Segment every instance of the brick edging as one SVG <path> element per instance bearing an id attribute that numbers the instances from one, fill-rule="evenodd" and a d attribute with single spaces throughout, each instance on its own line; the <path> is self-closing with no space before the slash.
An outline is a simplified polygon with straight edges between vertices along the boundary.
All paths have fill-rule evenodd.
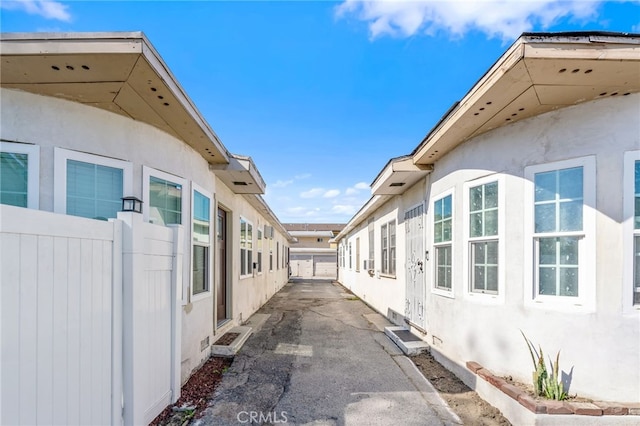
<path id="1" fill-rule="evenodd" d="M 640 415 L 640 403 L 595 402 L 578 402 L 547 400 L 537 400 L 533 398 L 525 391 L 516 386 L 509 384 L 504 378 L 494 375 L 491 371 L 474 361 L 468 361 L 465 366 L 473 373 L 500 390 L 505 394 L 535 414 L 557 414 L 598 416 L 623 415 Z"/>

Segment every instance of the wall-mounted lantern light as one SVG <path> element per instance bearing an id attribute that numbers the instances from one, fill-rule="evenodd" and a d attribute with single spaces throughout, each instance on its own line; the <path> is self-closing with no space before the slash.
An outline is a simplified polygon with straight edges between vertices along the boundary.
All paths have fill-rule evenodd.
<path id="1" fill-rule="evenodd" d="M 142 200 L 132 196 L 122 197 L 122 212 L 131 212 L 142 213 Z"/>

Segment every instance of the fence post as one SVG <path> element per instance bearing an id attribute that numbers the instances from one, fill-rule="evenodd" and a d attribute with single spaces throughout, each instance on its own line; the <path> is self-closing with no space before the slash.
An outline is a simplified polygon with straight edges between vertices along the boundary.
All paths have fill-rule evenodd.
<path id="1" fill-rule="evenodd" d="M 171 364 L 172 368 L 171 375 L 171 385 L 172 393 L 171 402 L 174 403 L 179 399 L 181 392 L 181 333 L 182 305 L 183 281 L 183 271 L 184 243 L 183 239 L 184 231 L 182 225 L 169 225 L 173 232 L 173 254 L 172 277 L 171 304 L 172 302 L 172 316 L 171 320 L 172 326 L 172 332 L 171 336 L 172 350 Z"/>
<path id="2" fill-rule="evenodd" d="M 139 425 L 144 423 L 144 389 L 141 385 L 144 383 L 143 370 L 144 361 L 139 346 L 143 342 L 142 335 L 144 331 L 142 326 L 143 314 L 137 307 L 143 296 L 141 292 L 144 280 L 144 243 L 143 218 L 141 214 L 130 212 L 119 212 L 117 218 L 122 221 L 122 300 L 123 370 L 123 390 L 124 406 L 123 413 L 125 425 Z"/>
<path id="3" fill-rule="evenodd" d="M 123 257 L 123 227 L 122 221 L 118 220 L 110 219 L 113 225 L 113 249 L 112 257 L 113 261 L 112 278 L 112 327 L 111 378 L 111 424 L 116 425 L 122 425 L 123 419 L 123 307 L 122 303 L 123 299 L 123 271 L 122 267 Z"/>

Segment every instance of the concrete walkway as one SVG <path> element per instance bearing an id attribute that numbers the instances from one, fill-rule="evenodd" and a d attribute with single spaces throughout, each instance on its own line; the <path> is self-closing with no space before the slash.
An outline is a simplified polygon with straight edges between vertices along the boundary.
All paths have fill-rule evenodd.
<path id="1" fill-rule="evenodd" d="M 413 364 L 382 331 L 390 323 L 338 285 L 327 281 L 291 281 L 251 318 L 248 325 L 254 327 L 254 332 L 239 352 L 204 415 L 195 425 L 283 424 L 294 425 L 437 425 L 462 423 Z"/>

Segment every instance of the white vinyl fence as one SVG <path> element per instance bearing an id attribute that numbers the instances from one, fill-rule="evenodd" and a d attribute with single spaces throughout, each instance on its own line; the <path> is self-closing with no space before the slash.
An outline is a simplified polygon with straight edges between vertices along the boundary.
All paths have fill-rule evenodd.
<path id="1" fill-rule="evenodd" d="M 182 228 L 166 228 L 142 223 L 141 214 L 121 213 L 118 220 L 106 222 L 0 205 L 0 424 L 22 425 L 109 424 L 142 424 L 150 421 L 168 404 L 179 397 L 179 317 L 176 312 L 182 253 L 178 251 Z"/>

